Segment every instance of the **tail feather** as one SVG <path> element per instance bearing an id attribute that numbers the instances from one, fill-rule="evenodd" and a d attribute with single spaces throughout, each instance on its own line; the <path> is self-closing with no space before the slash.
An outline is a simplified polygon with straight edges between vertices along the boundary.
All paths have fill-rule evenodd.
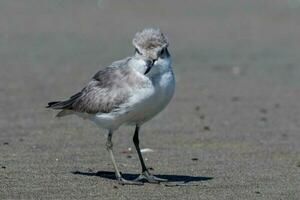
<path id="1" fill-rule="evenodd" d="M 71 109 L 72 107 L 72 103 L 75 101 L 71 100 L 66 100 L 66 101 L 50 102 L 48 104 L 47 108 L 58 109 Z"/>
<path id="2" fill-rule="evenodd" d="M 59 103 L 61 101 L 55 101 L 53 102 L 49 102 L 47 106 L 45 107 L 47 108 L 51 108 L 51 106 L 53 106 L 55 104 Z"/>
<path id="3" fill-rule="evenodd" d="M 71 110 L 72 109 L 72 105 L 79 97 L 80 99 L 80 97 L 82 93 L 80 92 L 72 96 L 67 100 L 63 101 L 57 101 L 49 102 L 46 108 L 59 109 L 67 110 Z"/>

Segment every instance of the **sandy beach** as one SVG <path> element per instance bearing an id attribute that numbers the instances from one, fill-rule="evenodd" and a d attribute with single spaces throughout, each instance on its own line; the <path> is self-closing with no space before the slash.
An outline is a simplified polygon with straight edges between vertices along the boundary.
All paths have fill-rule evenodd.
<path id="1" fill-rule="evenodd" d="M 300 200 L 300 42 L 300 0 L 238 1 L 197 0 L 179 1 L 170 0 L 158 1 L 119 0 L 111 2 L 107 0 L 75 1 L 1 0 L 0 5 L 0 199 L 169 199 L 243 199 Z M 165 110 L 142 127 L 140 138 L 142 148 L 150 148 L 154 151 L 145 153 L 146 162 L 152 173 L 160 177 L 170 179 L 169 183 L 186 182 L 184 186 L 159 185 L 146 183 L 142 186 L 120 186 L 114 178 L 113 167 L 105 147 L 105 130 L 100 130 L 93 124 L 73 116 L 60 119 L 54 117 L 56 112 L 45 108 L 47 102 L 68 97 L 81 89 L 96 72 L 113 61 L 133 54 L 134 50 L 131 41 L 134 34 L 146 27 L 160 27 L 170 39 L 170 47 L 176 79 L 176 92 L 172 101 Z M 132 142 L 134 127 L 122 127 L 113 135 L 114 149 L 121 171 L 126 178 L 132 179 L 140 173 L 140 164 Z"/>

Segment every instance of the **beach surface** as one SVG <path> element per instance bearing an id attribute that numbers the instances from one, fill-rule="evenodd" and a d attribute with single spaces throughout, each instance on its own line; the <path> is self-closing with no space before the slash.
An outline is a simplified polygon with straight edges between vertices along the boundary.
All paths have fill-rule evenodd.
<path id="1" fill-rule="evenodd" d="M 300 17 L 300 0 L 263 0 L 244 1 L 190 0 L 186 1 L 172 0 L 157 1 L 119 0 L 115 1 L 101 0 L 80 1 L 76 0 L 53 1 L 47 0 L 1 0 L 0 5 L 0 199 L 163 199 L 244 199 L 296 200 L 300 199 Z M 169 179 L 169 185 L 146 183 L 142 186 L 120 186 L 114 178 L 113 167 L 105 146 L 105 132 L 90 122 L 75 117 L 55 118 L 56 112 L 45 108 L 49 101 L 62 100 L 80 90 L 97 71 L 114 61 L 132 55 L 134 51 L 131 41 L 135 33 L 146 27 L 160 27 L 170 40 L 170 47 L 176 79 L 176 93 L 168 107 L 155 118 L 142 126 L 140 138 L 141 148 L 150 148 L 154 152 L 145 152 L 144 156 L 151 173 Z M 140 165 L 132 140 L 134 127 L 121 127 L 113 136 L 115 156 L 125 178 L 132 179 L 140 173 Z M 176 182 L 185 182 L 184 186 L 176 186 Z"/>

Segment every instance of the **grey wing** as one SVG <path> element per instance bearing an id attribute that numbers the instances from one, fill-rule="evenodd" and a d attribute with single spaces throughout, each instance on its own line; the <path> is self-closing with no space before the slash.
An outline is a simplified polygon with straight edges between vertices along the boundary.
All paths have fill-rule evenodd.
<path id="1" fill-rule="evenodd" d="M 72 105 L 72 110 L 79 112 L 89 113 L 92 114 L 100 112 L 105 113 L 109 113 L 119 108 L 119 106 L 127 101 L 130 95 L 129 96 L 129 91 L 125 90 L 125 89 L 110 87 L 101 87 L 100 82 L 96 80 L 92 80 L 88 85 L 82 92 L 82 94 Z"/>
<path id="2" fill-rule="evenodd" d="M 127 86 L 126 80 L 130 70 L 126 66 L 129 59 L 125 59 L 114 63 L 111 66 L 104 69 L 95 74 L 91 81 L 88 84 L 82 91 L 70 97 L 68 100 L 64 101 L 52 102 L 48 103 L 48 107 L 55 109 L 69 110 L 73 111 L 94 114 L 100 112 L 105 113 L 109 113 L 114 111 L 118 109 L 120 105 L 127 102 L 130 96 L 130 92 Z"/>

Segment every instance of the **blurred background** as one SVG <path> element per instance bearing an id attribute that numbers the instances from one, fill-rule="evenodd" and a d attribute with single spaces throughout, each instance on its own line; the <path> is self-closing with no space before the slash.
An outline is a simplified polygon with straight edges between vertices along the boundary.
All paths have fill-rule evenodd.
<path id="1" fill-rule="evenodd" d="M 147 27 L 160 28 L 170 39 L 170 51 L 177 80 L 177 87 L 174 99 L 164 112 L 145 126 L 142 141 L 146 147 L 152 147 L 157 153 L 149 155 L 149 163 L 157 168 L 155 173 L 164 173 L 214 177 L 201 192 L 195 189 L 175 190 L 161 192 L 161 197 L 182 197 L 187 192 L 196 199 L 200 193 L 214 199 L 221 197 L 251 199 L 261 196 L 272 199 L 280 198 L 295 199 L 299 197 L 300 138 L 299 134 L 300 120 L 299 114 L 300 82 L 300 0 L 165 0 L 161 1 L 119 0 L 0 0 L 0 166 L 0 197 L 7 198 L 49 198 L 101 196 L 109 199 L 112 181 L 91 176 L 85 177 L 72 175 L 71 170 L 94 171 L 103 169 L 112 170 L 104 146 L 103 130 L 99 131 L 95 126 L 74 117 L 58 120 L 54 118 L 55 113 L 44 109 L 46 102 L 65 98 L 80 90 L 97 71 L 114 61 L 132 55 L 134 51 L 131 41 L 135 33 Z M 129 128 L 123 128 L 115 139 L 117 152 L 132 145 L 128 134 L 133 131 Z M 137 158 L 128 159 L 119 155 L 120 162 L 125 164 L 124 170 L 137 172 L 138 162 Z M 115 194 L 132 196 L 132 188 Z M 152 192 L 160 189 L 150 185 L 145 191 Z M 195 157 L 199 159 L 198 163 L 191 159 Z M 85 189 L 81 188 L 84 181 Z"/>

